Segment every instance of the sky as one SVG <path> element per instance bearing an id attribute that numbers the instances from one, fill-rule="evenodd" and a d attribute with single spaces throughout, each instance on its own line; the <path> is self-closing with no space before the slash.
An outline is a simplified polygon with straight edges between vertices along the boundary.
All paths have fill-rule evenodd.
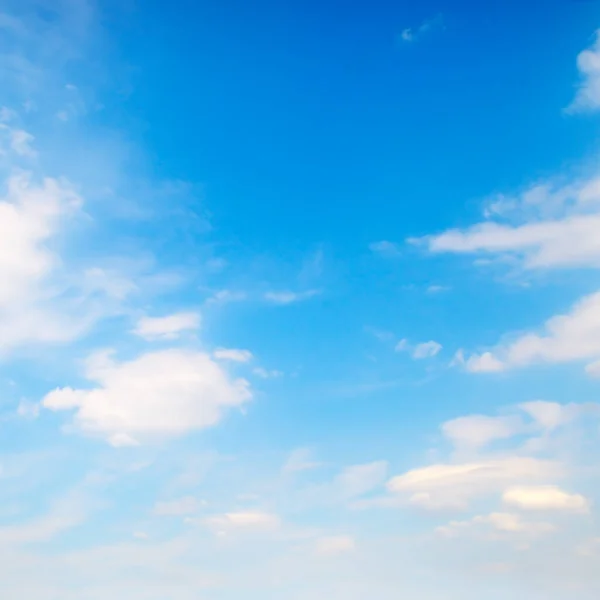
<path id="1" fill-rule="evenodd" d="M 600 4 L 596 0 L 371 2 L 240 0 L 0 0 L 0 595 L 7 600 L 364 600 L 597 599 L 600 594 L 600 116 Z"/>

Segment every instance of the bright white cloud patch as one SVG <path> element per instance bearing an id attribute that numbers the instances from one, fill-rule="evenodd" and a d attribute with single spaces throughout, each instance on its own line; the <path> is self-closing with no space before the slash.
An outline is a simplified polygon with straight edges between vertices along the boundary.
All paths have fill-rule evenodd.
<path id="1" fill-rule="evenodd" d="M 196 330 L 200 324 L 200 317 L 197 313 L 191 312 L 182 312 L 162 317 L 144 317 L 139 320 L 133 332 L 135 334 L 148 340 L 167 340 L 174 339 L 180 336 L 183 332 Z"/>
<path id="2" fill-rule="evenodd" d="M 97 388 L 87 389 L 60 388 L 49 393 L 43 400 L 43 407 L 52 410 L 74 410 L 73 424 L 76 429 L 86 434 L 105 437 L 115 445 L 126 445 L 158 437 L 175 436 L 217 424 L 226 409 L 242 405 L 252 397 L 246 380 L 232 380 L 225 371 L 205 353 L 174 349 L 144 354 L 129 362 L 115 362 L 108 356 L 97 356 L 88 362 L 87 375 L 88 379 L 99 384 Z"/>
<path id="3" fill-rule="evenodd" d="M 423 245 L 432 253 L 447 253 L 470 254 L 519 262 L 525 269 L 558 268 L 600 268 L 600 177 L 596 169 L 586 177 L 577 178 L 565 176 L 534 184 L 513 197 L 501 195 L 484 207 L 485 220 L 465 229 L 453 229 L 423 238 L 409 240 L 412 244 Z"/>
<path id="4" fill-rule="evenodd" d="M 559 363 L 592 360 L 587 371 L 594 375 L 593 365 L 600 356 L 600 291 L 582 299 L 574 305 L 569 313 L 553 317 L 546 322 L 542 333 L 528 333 L 520 336 L 510 343 L 500 345 L 491 352 L 472 356 L 466 362 L 467 369 L 474 372 L 490 372 L 522 367 L 538 363 Z"/>
<path id="5" fill-rule="evenodd" d="M 589 502 L 583 495 L 568 493 L 556 486 L 521 486 L 511 488 L 505 491 L 503 495 L 503 502 L 508 505 L 525 510 L 587 512 L 589 509 Z"/>
<path id="6" fill-rule="evenodd" d="M 80 198 L 67 183 L 52 179 L 46 179 L 39 185 L 33 183 L 31 176 L 21 173 L 9 177 L 7 194 L 0 202 L 0 310 L 7 311 L 16 310 L 20 304 L 31 302 L 31 296 L 40 296 L 40 286 L 44 280 L 58 265 L 58 259 L 48 248 L 48 242 L 58 230 L 61 220 L 78 209 L 81 204 Z"/>
<path id="7" fill-rule="evenodd" d="M 425 508 L 433 509 L 446 508 L 465 508 L 472 499 L 500 492 L 509 485 L 513 484 L 552 479 L 562 475 L 562 469 L 559 464 L 552 461 L 526 457 L 512 456 L 507 458 L 489 459 L 478 462 L 455 464 L 438 464 L 409 471 L 404 474 L 394 477 L 388 483 L 389 491 L 406 499 L 408 503 Z"/>
<path id="8" fill-rule="evenodd" d="M 589 110 L 596 110 L 600 108 L 600 31 L 596 33 L 596 39 L 593 45 L 589 48 L 581 52 L 577 58 L 577 65 L 581 78 L 581 82 L 574 100 L 569 109 L 570 111 Z"/>
<path id="9" fill-rule="evenodd" d="M 32 343 L 59 342 L 69 341 L 81 335 L 106 309 L 106 305 L 94 304 L 84 286 L 73 287 L 66 274 L 60 259 L 53 249 L 65 222 L 77 215 L 82 203 L 81 199 L 67 181 L 48 178 L 36 182 L 30 174 L 16 171 L 7 181 L 7 193 L 0 201 L 0 352 L 6 352 L 16 346 Z"/>

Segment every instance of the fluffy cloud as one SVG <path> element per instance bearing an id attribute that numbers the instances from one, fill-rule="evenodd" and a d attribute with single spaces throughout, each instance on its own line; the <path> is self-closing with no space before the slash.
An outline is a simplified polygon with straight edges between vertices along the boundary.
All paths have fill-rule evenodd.
<path id="1" fill-rule="evenodd" d="M 494 441 L 510 438 L 523 430 L 523 424 L 520 418 L 516 416 L 492 417 L 481 415 L 472 415 L 454 419 L 443 424 L 442 429 L 443 434 L 457 447 L 475 449 L 481 448 Z"/>
<path id="2" fill-rule="evenodd" d="M 18 346 L 33 343 L 64 342 L 79 337 L 114 304 L 106 298 L 106 293 L 96 288 L 88 289 L 89 279 L 82 277 L 75 283 L 68 275 L 60 258 L 53 249 L 65 223 L 78 215 L 82 204 L 81 198 L 67 181 L 49 178 L 37 182 L 29 173 L 15 172 L 7 180 L 7 193 L 0 201 L 0 352 L 6 352 Z"/>
<path id="3" fill-rule="evenodd" d="M 7 183 L 8 192 L 0 202 L 0 311 L 15 310 L 18 305 L 28 302 L 32 296 L 36 297 L 40 295 L 40 286 L 43 281 L 58 265 L 58 258 L 48 249 L 48 242 L 55 235 L 62 220 L 81 206 L 81 199 L 67 183 L 52 179 L 46 179 L 39 185 L 34 184 L 30 175 L 23 173 L 11 175 Z"/>
<path id="4" fill-rule="evenodd" d="M 513 487 L 505 491 L 502 498 L 504 503 L 511 506 L 525 510 L 587 512 L 589 509 L 589 502 L 584 496 L 577 494 L 572 494 L 564 491 L 556 486 L 521 486 L 519 487 Z"/>
<path id="5" fill-rule="evenodd" d="M 559 477 L 562 473 L 562 466 L 554 461 L 525 457 L 513 456 L 505 458 L 488 459 L 476 462 L 457 464 L 437 464 L 412 470 L 391 479 L 387 486 L 390 492 L 406 499 L 411 504 L 429 509 L 452 508 L 464 508 L 475 498 L 498 493 L 510 485 L 527 482 L 533 480 L 542 481 Z"/>
<path id="6" fill-rule="evenodd" d="M 593 405 L 572 404 L 564 405 L 554 402 L 538 400 L 519 404 L 519 409 L 523 411 L 531 417 L 539 427 L 549 432 L 573 420 L 585 412 L 597 411 L 597 407 Z"/>
<path id="7" fill-rule="evenodd" d="M 575 98 L 569 109 L 570 111 L 589 110 L 596 110 L 600 108 L 600 30 L 596 34 L 596 39 L 593 45 L 580 53 L 577 59 L 577 64 L 581 77 L 581 83 L 579 87 Z"/>
<path id="8" fill-rule="evenodd" d="M 552 317 L 544 324 L 543 333 L 527 333 L 518 337 L 512 342 L 500 345 L 491 352 L 472 356 L 466 362 L 466 369 L 475 372 L 491 372 L 526 366 L 537 363 L 560 363 L 589 360 L 594 361 L 588 365 L 588 372 L 593 375 L 595 362 L 600 358 L 600 291 L 583 298 L 574 305 L 569 313 Z"/>
<path id="9" fill-rule="evenodd" d="M 107 355 L 97 355 L 88 361 L 87 378 L 100 385 L 91 389 L 59 388 L 46 395 L 42 403 L 45 408 L 56 411 L 74 410 L 73 426 L 82 433 L 104 437 L 114 445 L 132 445 L 151 438 L 180 435 L 215 425 L 222 417 L 225 409 L 242 405 L 252 397 L 246 380 L 231 380 L 225 371 L 207 355 L 200 352 L 177 350 L 166 350 L 144 354 L 128 362 L 116 362 Z"/>
<path id="10" fill-rule="evenodd" d="M 148 340 L 170 340 L 179 337 L 183 332 L 187 331 L 196 330 L 200 324 L 200 317 L 197 313 L 191 312 L 182 312 L 162 317 L 144 317 L 139 320 L 133 332 L 135 334 Z"/>

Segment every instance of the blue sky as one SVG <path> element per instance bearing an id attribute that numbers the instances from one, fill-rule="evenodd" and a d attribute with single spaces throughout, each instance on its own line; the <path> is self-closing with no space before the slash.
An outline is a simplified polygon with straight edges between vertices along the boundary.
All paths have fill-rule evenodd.
<path id="1" fill-rule="evenodd" d="M 11 600 L 184 600 L 378 598 L 556 600 L 599 597 L 600 528 L 598 524 L 600 435 L 600 167 L 598 142 L 600 103 L 600 9 L 596 1 L 371 3 L 311 2 L 116 2 L 109 0 L 7 0 L 0 4 L 0 576 L 2 597 Z"/>

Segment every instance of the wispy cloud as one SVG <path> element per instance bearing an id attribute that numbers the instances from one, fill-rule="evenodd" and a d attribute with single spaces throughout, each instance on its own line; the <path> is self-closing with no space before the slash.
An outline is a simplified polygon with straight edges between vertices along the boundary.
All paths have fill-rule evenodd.
<path id="1" fill-rule="evenodd" d="M 442 14 L 439 14 L 434 17 L 425 20 L 418 27 L 408 27 L 402 30 L 398 37 L 399 42 L 404 44 L 416 42 L 424 36 L 436 31 L 444 28 L 444 20 Z"/>
<path id="2" fill-rule="evenodd" d="M 392 258 L 400 257 L 402 254 L 399 244 L 385 240 L 381 240 L 383 241 L 374 242 L 369 245 L 369 249 L 375 254 L 377 254 L 383 257 Z"/>
<path id="3" fill-rule="evenodd" d="M 272 291 L 264 293 L 264 299 L 270 303 L 284 305 L 300 302 L 314 297 L 320 294 L 320 290 L 313 289 L 300 292 L 296 292 L 287 290 L 281 291 Z"/>
<path id="4" fill-rule="evenodd" d="M 432 340 L 415 344 L 411 344 L 408 340 L 404 338 L 397 343 L 395 347 L 395 352 L 409 352 L 414 359 L 419 360 L 436 357 L 444 347 L 439 342 Z"/>
<path id="5" fill-rule="evenodd" d="M 575 98 L 571 104 L 567 109 L 567 112 L 592 111 L 600 109 L 600 29 L 595 34 L 596 39 L 592 45 L 580 53 L 577 58 L 577 65 L 580 76 L 580 81 Z"/>
<path id="6" fill-rule="evenodd" d="M 547 320 L 541 332 L 529 332 L 518 335 L 511 342 L 499 344 L 491 350 L 471 356 L 463 362 L 467 369 L 472 372 L 496 372 L 523 367 L 534 364 L 555 364 L 573 362 L 587 362 L 586 370 L 591 376 L 600 375 L 600 291 L 581 299 L 574 305 L 569 313 L 555 316 Z"/>
<path id="7" fill-rule="evenodd" d="M 194 312 L 183 312 L 161 317 L 142 317 L 134 328 L 133 333 L 148 340 L 170 340 L 175 339 L 180 336 L 183 332 L 196 330 L 200 325 L 200 315 Z"/>

